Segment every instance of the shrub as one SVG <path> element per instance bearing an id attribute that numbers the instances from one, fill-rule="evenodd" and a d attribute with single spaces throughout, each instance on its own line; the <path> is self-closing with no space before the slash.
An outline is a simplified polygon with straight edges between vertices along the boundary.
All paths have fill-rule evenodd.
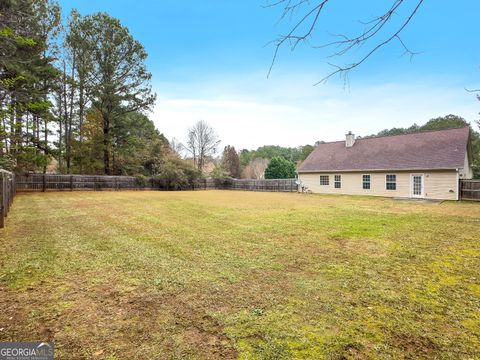
<path id="1" fill-rule="evenodd" d="M 179 168 L 168 162 L 167 161 L 162 168 L 159 173 L 152 177 L 151 179 L 153 186 L 163 189 L 170 190 L 180 190 L 185 189 L 189 187 L 189 183 L 188 178 L 182 169 Z"/>
<path id="2" fill-rule="evenodd" d="M 211 176 L 214 180 L 216 188 L 217 187 L 227 187 L 233 184 L 233 179 L 230 175 L 228 171 L 223 168 L 222 166 L 216 165 L 212 172 L 211 171 Z"/>
<path id="3" fill-rule="evenodd" d="M 200 172 L 190 165 L 180 159 L 172 159 L 164 160 L 157 164 L 157 170 L 155 175 L 151 177 L 151 182 L 153 187 L 168 190 L 182 190 L 194 188 L 195 183 L 201 176 Z"/>
<path id="4" fill-rule="evenodd" d="M 148 177 L 143 175 L 138 175 L 136 178 L 136 186 L 143 188 L 148 187 L 148 186 L 150 182 Z"/>
<path id="5" fill-rule="evenodd" d="M 281 157 L 273 157 L 270 161 L 265 171 L 265 179 L 282 179 L 295 178 L 296 172 L 295 164 Z"/>

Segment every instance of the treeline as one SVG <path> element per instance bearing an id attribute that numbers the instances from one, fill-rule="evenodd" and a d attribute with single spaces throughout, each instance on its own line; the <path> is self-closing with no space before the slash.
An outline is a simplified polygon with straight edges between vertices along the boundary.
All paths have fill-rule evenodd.
<path id="1" fill-rule="evenodd" d="M 267 178 L 288 178 L 295 177 L 295 169 L 297 164 L 304 160 L 314 149 L 314 145 L 307 145 L 296 147 L 285 147 L 270 145 L 260 147 L 255 150 L 250 150 L 244 149 L 240 151 L 239 160 L 242 168 L 241 175 L 242 178 L 251 178 L 256 179 Z M 266 172 L 267 168 L 270 163 L 272 168 Z M 275 159 L 272 165 L 271 160 Z M 294 169 L 292 177 L 292 168 Z"/>
<path id="2" fill-rule="evenodd" d="M 271 159 L 274 157 L 281 157 L 291 162 L 296 163 L 303 160 L 313 151 L 314 147 L 313 145 L 307 145 L 291 148 L 293 147 L 285 147 L 270 145 L 260 147 L 255 150 L 249 150 L 245 149 L 241 150 L 240 155 L 240 160 L 242 165 L 245 166 L 246 165 L 256 158 Z"/>
<path id="3" fill-rule="evenodd" d="M 439 130 L 469 126 L 470 128 L 470 136 L 472 144 L 472 151 L 473 161 L 472 165 L 475 178 L 480 178 L 480 134 L 463 118 L 459 116 L 450 114 L 446 116 L 432 119 L 422 125 L 413 124 L 413 125 L 407 128 L 395 128 L 383 130 L 376 134 L 371 135 L 366 137 L 377 136 L 384 136 L 405 134 L 433 130 Z M 475 122 L 480 128 L 480 121 Z"/>
<path id="4" fill-rule="evenodd" d="M 0 138 L 1 142 L 0 167 L 13 170 L 18 173 L 55 171 L 61 173 L 163 176 L 172 180 L 176 177 L 183 185 L 200 175 L 191 164 L 182 160 L 146 115 L 155 103 L 155 96 L 151 88 L 151 75 L 145 64 L 147 54 L 144 48 L 118 20 L 105 13 L 98 13 L 82 16 L 74 9 L 64 22 L 59 4 L 52 0 L 2 0 L 0 4 Z"/>
<path id="5" fill-rule="evenodd" d="M 210 158 L 207 164 L 207 168 L 210 163 L 210 169 L 205 169 L 209 176 L 225 184 L 233 178 L 254 179 L 290 179 L 296 177 L 296 165 L 299 160 L 295 162 L 288 160 L 297 155 L 299 159 L 306 157 L 312 151 L 301 153 L 303 147 L 295 148 L 285 148 L 278 146 L 264 146 L 257 149 L 259 150 L 243 150 L 239 152 L 232 146 L 229 145 L 224 147 L 222 154 L 218 159 Z"/>

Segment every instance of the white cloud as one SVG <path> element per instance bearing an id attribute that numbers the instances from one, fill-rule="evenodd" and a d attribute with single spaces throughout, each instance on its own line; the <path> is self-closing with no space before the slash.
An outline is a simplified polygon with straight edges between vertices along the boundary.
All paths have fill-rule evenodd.
<path id="1" fill-rule="evenodd" d="M 222 140 L 222 145 L 233 144 L 237 149 L 252 148 L 269 144 L 288 146 L 296 146 L 322 140 L 330 141 L 343 139 L 345 132 L 349 130 L 360 136 L 377 132 L 385 128 L 409 126 L 414 123 L 422 124 L 431 118 L 452 113 L 462 116 L 471 121 L 478 118 L 479 104 L 472 94 L 466 92 L 461 84 L 430 79 L 380 84 L 355 84 L 347 91 L 336 85 L 312 86 L 312 77 L 308 75 L 281 77 L 267 80 L 262 72 L 217 79 L 203 79 L 181 83 L 161 83 L 156 86 L 158 98 L 153 118 L 158 128 L 169 138 L 184 140 L 188 128 L 199 119 L 207 121 L 217 132 Z"/>

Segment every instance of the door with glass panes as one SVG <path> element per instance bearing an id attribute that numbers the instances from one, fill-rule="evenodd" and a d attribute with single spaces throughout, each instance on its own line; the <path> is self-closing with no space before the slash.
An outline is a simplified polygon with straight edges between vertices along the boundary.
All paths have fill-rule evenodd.
<path id="1" fill-rule="evenodd" d="M 424 197 L 424 175 L 422 174 L 411 174 L 411 196 L 413 197 L 420 198 Z"/>

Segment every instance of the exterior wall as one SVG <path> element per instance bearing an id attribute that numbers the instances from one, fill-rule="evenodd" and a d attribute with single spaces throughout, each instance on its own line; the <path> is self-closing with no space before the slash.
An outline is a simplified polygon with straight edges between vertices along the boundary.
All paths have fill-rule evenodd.
<path id="1" fill-rule="evenodd" d="M 473 171 L 470 163 L 469 160 L 468 152 L 466 152 L 465 157 L 463 169 L 462 167 L 459 172 L 460 179 L 472 179 L 473 177 Z"/>
<path id="2" fill-rule="evenodd" d="M 424 174 L 424 198 L 429 199 L 457 200 L 458 188 L 458 182 L 457 173 L 454 169 L 450 171 L 423 171 L 401 172 L 367 172 L 329 173 L 300 173 L 298 177 L 307 188 L 315 193 L 358 195 L 363 195 L 411 198 L 411 174 Z M 386 174 L 396 174 L 396 190 L 386 190 Z M 363 189 L 362 175 L 370 173 L 371 181 L 371 187 L 369 190 Z M 334 188 L 334 175 L 341 175 L 342 180 L 340 189 Z M 329 185 L 320 185 L 320 175 L 329 175 Z"/>

